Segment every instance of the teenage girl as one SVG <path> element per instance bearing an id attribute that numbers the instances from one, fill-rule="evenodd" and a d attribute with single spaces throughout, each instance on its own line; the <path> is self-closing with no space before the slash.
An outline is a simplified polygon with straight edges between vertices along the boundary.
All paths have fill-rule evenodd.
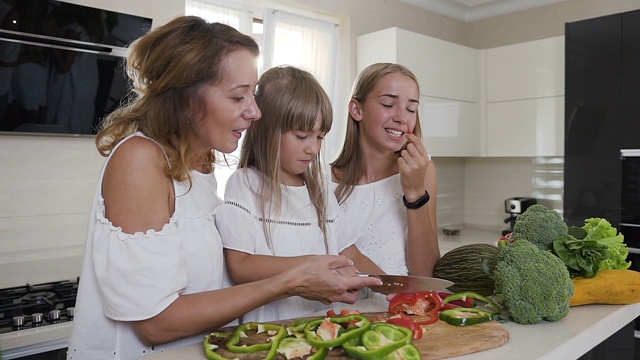
<path id="1" fill-rule="evenodd" d="M 223 241 L 227 266 L 233 280 L 237 283 L 246 283 L 277 274 L 308 259 L 309 255 L 340 254 L 349 257 L 360 271 L 376 273 L 382 272 L 372 261 L 362 255 L 354 245 L 355 237 L 352 226 L 344 221 L 335 197 L 327 188 L 320 163 L 321 144 L 332 123 L 332 110 L 329 98 L 315 78 L 306 71 L 293 67 L 277 67 L 268 70 L 260 77 L 255 100 L 262 113 L 261 121 L 251 123 L 242 146 L 239 169 L 234 172 L 226 184 L 224 204 L 217 210 L 216 223 Z M 294 297 L 269 304 L 250 312 L 243 317 L 243 321 L 266 321 L 304 316 L 326 307 L 321 303 Z"/>
<path id="2" fill-rule="evenodd" d="M 351 99 L 348 105 L 347 130 L 343 148 L 337 159 L 331 163 L 331 182 L 343 210 L 354 228 L 362 229 L 356 244 L 362 253 L 369 257 L 388 274 L 431 276 L 436 262 L 440 256 L 437 232 L 436 207 L 436 168 L 421 141 L 421 129 L 418 115 L 420 94 L 418 82 L 414 74 L 404 66 L 390 63 L 377 63 L 365 68 L 359 75 L 355 82 Z"/>

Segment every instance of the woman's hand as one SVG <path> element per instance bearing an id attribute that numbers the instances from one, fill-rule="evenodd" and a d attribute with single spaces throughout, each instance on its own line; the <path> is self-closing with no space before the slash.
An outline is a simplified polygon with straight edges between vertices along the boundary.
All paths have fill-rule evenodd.
<path id="1" fill-rule="evenodd" d="M 424 185 L 426 172 L 431 160 L 424 146 L 419 138 L 412 134 L 407 133 L 407 144 L 404 150 L 401 151 L 398 162 L 402 188 L 407 201 L 412 202 L 417 200 L 425 194 L 425 190 Z"/>
<path id="2" fill-rule="evenodd" d="M 325 304 L 329 304 L 333 302 L 354 303 L 357 299 L 359 289 L 370 286 L 381 286 L 382 282 L 378 278 L 359 277 L 353 265 L 352 261 L 343 256 L 329 255 L 311 257 L 306 261 L 287 271 L 287 276 L 291 276 L 294 284 L 297 284 L 290 295 L 297 295 L 307 299 L 319 301 Z"/>

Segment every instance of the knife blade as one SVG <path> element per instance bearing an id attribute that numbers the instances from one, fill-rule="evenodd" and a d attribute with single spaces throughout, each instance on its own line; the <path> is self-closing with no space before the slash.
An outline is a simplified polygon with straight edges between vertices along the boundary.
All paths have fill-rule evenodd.
<path id="1" fill-rule="evenodd" d="M 438 278 L 415 276 L 391 275 L 373 274 L 359 273 L 359 276 L 364 277 L 375 277 L 379 279 L 383 282 L 383 285 L 369 287 L 373 291 L 387 295 L 393 293 L 419 292 L 426 291 L 441 290 L 453 285 L 455 284 L 448 280 Z"/>

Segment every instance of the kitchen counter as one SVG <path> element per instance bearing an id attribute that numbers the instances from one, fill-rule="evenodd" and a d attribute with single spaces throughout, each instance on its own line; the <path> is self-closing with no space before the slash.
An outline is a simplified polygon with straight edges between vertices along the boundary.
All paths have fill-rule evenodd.
<path id="1" fill-rule="evenodd" d="M 459 360 L 490 360 L 501 359 L 538 360 L 577 359 L 608 338 L 640 315 L 640 303 L 631 305 L 591 305 L 576 307 L 572 307 L 567 317 L 557 322 L 544 322 L 533 325 L 522 325 L 511 322 L 503 323 L 510 335 L 509 341 L 500 347 L 476 353 L 455 357 Z M 168 359 L 205 359 L 202 343 L 198 343 L 184 347 L 150 355 L 143 358 L 157 360 Z M 352 305 L 346 305 L 340 309 L 344 308 L 357 309 L 363 312 L 373 312 L 386 311 L 387 302 L 382 299 L 366 299 Z"/>

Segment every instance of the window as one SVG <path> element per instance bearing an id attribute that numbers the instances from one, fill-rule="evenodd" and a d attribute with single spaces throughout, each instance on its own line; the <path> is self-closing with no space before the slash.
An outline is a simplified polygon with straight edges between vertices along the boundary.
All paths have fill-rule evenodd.
<path id="1" fill-rule="evenodd" d="M 270 9 L 266 13 L 264 23 L 264 63 L 265 69 L 280 65 L 290 65 L 302 68 L 313 74 L 328 94 L 330 98 L 334 100 L 334 93 L 339 30 L 337 24 Z"/>
<path id="2" fill-rule="evenodd" d="M 185 6 L 185 15 L 192 15 L 201 17 L 209 22 L 218 22 L 226 24 L 233 27 L 243 33 L 248 35 L 252 35 L 252 14 L 247 11 L 238 10 L 216 5 L 201 1 L 187 0 Z"/>

